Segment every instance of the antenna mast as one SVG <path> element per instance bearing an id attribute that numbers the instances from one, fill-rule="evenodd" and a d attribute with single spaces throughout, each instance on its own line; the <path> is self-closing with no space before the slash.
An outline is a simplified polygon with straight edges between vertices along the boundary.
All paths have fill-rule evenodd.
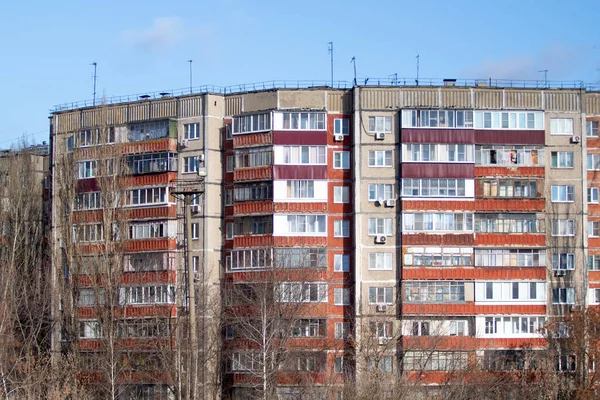
<path id="1" fill-rule="evenodd" d="M 357 84 L 356 67 L 356 63 L 354 55 L 351 60 L 351 63 L 353 63 L 354 69 L 354 86 L 358 85 Z"/>
<path id="2" fill-rule="evenodd" d="M 193 60 L 191 58 L 189 61 L 188 59 L 189 67 L 189 78 L 190 94 L 192 94 L 192 64 Z"/>
<path id="3" fill-rule="evenodd" d="M 331 86 L 333 89 L 334 85 L 334 57 L 333 46 L 333 42 L 328 42 L 328 50 L 330 55 L 331 73 Z"/>
<path id="4" fill-rule="evenodd" d="M 93 64 L 89 64 L 94 66 L 93 85 L 93 106 L 95 106 L 96 98 L 96 91 L 97 73 L 97 63 L 95 62 L 91 63 Z"/>
<path id="5" fill-rule="evenodd" d="M 416 59 L 416 86 L 420 85 L 419 84 L 419 68 L 420 56 L 421 55 L 417 54 Z"/>
<path id="6" fill-rule="evenodd" d="M 548 69 L 544 69 L 546 70 L 540 70 L 537 72 L 543 72 L 544 74 L 544 87 L 546 88 L 548 87 L 547 82 L 547 77 Z"/>

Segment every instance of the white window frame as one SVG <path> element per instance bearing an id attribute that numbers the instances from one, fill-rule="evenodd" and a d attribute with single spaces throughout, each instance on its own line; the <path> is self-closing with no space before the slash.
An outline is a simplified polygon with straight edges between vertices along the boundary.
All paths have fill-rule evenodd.
<path id="1" fill-rule="evenodd" d="M 191 226 L 192 230 L 192 234 L 191 239 L 194 240 L 199 240 L 200 223 L 192 223 Z"/>
<path id="2" fill-rule="evenodd" d="M 334 121 L 334 134 L 341 134 L 345 136 L 349 136 L 349 130 L 350 120 L 347 118 L 335 118 Z"/>
<path id="3" fill-rule="evenodd" d="M 350 221 L 348 220 L 334 220 L 334 237 L 341 238 L 346 238 L 350 237 Z"/>
<path id="4" fill-rule="evenodd" d="M 368 166 L 374 168 L 388 168 L 393 167 L 393 150 L 369 150 L 368 155 Z"/>
<path id="5" fill-rule="evenodd" d="M 550 118 L 550 135 L 557 135 L 572 136 L 574 133 L 574 122 L 573 118 Z"/>
<path id="6" fill-rule="evenodd" d="M 350 169 L 350 152 L 348 151 L 342 151 L 340 152 L 333 152 L 333 168 L 336 169 L 340 169 L 345 170 Z"/>
<path id="7" fill-rule="evenodd" d="M 599 195 L 600 189 L 596 187 L 588 187 L 587 190 L 587 203 L 590 204 L 598 204 L 599 202 Z"/>
<path id="8" fill-rule="evenodd" d="M 568 202 L 574 202 L 574 193 L 575 187 L 572 185 L 552 185 L 551 188 L 551 200 L 553 203 Z"/>
<path id="9" fill-rule="evenodd" d="M 395 199 L 394 190 L 394 184 L 368 184 L 368 201 L 372 202 L 380 200 L 388 200 Z"/>
<path id="10" fill-rule="evenodd" d="M 229 173 L 234 172 L 235 166 L 235 156 L 227 156 L 226 159 L 226 172 Z"/>
<path id="11" fill-rule="evenodd" d="M 588 271 L 600 271 L 600 254 L 589 254 L 588 257 L 588 261 L 587 268 L 588 266 Z"/>
<path id="12" fill-rule="evenodd" d="M 349 195 L 350 186 L 334 186 L 334 203 L 345 204 L 346 204 L 350 202 Z"/>
<path id="13" fill-rule="evenodd" d="M 588 221 L 588 237 L 600 237 L 600 221 Z"/>
<path id="14" fill-rule="evenodd" d="M 368 218 L 368 236 L 377 236 L 382 235 L 389 236 L 393 235 L 393 218 Z"/>
<path id="15" fill-rule="evenodd" d="M 599 122 L 597 121 L 586 121 L 586 137 L 589 137 L 596 138 L 600 135 L 598 134 L 599 130 L 598 128 Z"/>
<path id="16" fill-rule="evenodd" d="M 348 254 L 334 254 L 334 271 L 337 272 L 349 272 L 350 268 L 350 255 Z"/>
<path id="17" fill-rule="evenodd" d="M 199 121 L 194 123 L 185 124 L 183 125 L 184 131 L 184 139 L 189 140 L 198 140 L 200 137 L 199 133 L 200 131 L 200 125 Z"/>
<path id="18" fill-rule="evenodd" d="M 552 294 L 551 292 L 552 300 L 552 304 L 575 304 L 575 288 L 552 288 Z"/>
<path id="19" fill-rule="evenodd" d="M 370 305 L 390 305 L 394 303 L 394 287 L 369 287 L 369 292 L 368 301 Z"/>
<path id="20" fill-rule="evenodd" d="M 575 253 L 558 253 L 552 255 L 552 269 L 556 271 L 557 270 L 574 270 L 575 266 Z"/>
<path id="21" fill-rule="evenodd" d="M 587 170 L 590 171 L 596 171 L 600 170 L 600 154 L 587 154 Z"/>
<path id="22" fill-rule="evenodd" d="M 570 169 L 574 168 L 574 152 L 562 151 L 555 152 L 551 152 L 551 168 L 558 169 Z M 554 162 L 556 159 L 556 163 Z"/>
<path id="23" fill-rule="evenodd" d="M 368 132 L 377 132 L 392 133 L 392 116 L 368 116 Z"/>
<path id="24" fill-rule="evenodd" d="M 348 322 L 335 322 L 334 329 L 334 338 L 337 339 L 344 339 L 348 338 L 349 334 L 349 329 L 350 327 Z"/>
<path id="25" fill-rule="evenodd" d="M 389 252 L 374 252 L 369 254 L 369 258 L 368 269 L 376 271 L 389 271 L 393 270 L 393 253 Z"/>
<path id="26" fill-rule="evenodd" d="M 339 305 L 341 306 L 350 305 L 350 292 L 349 288 L 334 288 L 334 305 Z"/>
<path id="27" fill-rule="evenodd" d="M 286 180 L 286 195 L 288 199 L 315 199 L 315 180 Z"/>
<path id="28" fill-rule="evenodd" d="M 78 164 L 78 175 L 79 179 L 84 179 L 93 178 L 97 176 L 97 160 L 87 160 L 85 161 L 80 161 Z"/>
<path id="29" fill-rule="evenodd" d="M 552 236 L 557 237 L 570 237 L 575 236 L 575 219 L 554 219 L 551 221 L 552 229 Z"/>
<path id="30" fill-rule="evenodd" d="M 287 215 L 287 222 L 288 226 L 287 233 L 307 234 L 311 234 L 315 233 L 322 234 L 327 232 L 327 219 L 326 215 L 293 214 L 291 215 Z M 315 228 L 312 230 L 308 229 L 311 227 Z"/>

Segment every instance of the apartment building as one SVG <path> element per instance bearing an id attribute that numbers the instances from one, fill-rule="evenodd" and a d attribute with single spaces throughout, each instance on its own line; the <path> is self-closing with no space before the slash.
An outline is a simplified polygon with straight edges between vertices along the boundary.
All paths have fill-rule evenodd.
<path id="1" fill-rule="evenodd" d="M 545 349 L 541 329 L 549 318 L 600 302 L 600 215 L 598 195 L 600 94 L 582 89 L 546 89 L 457 85 L 451 80 L 432 87 L 361 86 L 345 89 L 317 88 L 295 89 L 277 88 L 238 93 L 225 90 L 175 97 L 144 98 L 131 102 L 54 112 L 51 129 L 54 161 L 69 154 L 78 155 L 77 193 L 94 193 L 93 163 L 87 147 L 119 146 L 126 162 L 122 174 L 132 200 L 125 205 L 130 232 L 150 232 L 151 238 L 126 237 L 125 260 L 143 256 L 156 259 L 152 272 L 125 261 L 119 291 L 131 294 L 119 303 L 132 321 L 153 317 L 158 308 L 136 303 L 135 286 L 151 291 L 153 285 L 173 285 L 173 297 L 165 296 L 170 320 L 187 315 L 187 272 L 192 264 L 204 316 L 209 299 L 219 299 L 223 326 L 221 341 L 222 375 L 213 365 L 197 382 L 221 386 L 225 397 L 241 398 L 272 385 L 279 398 L 338 395 L 348 383 L 374 380 L 387 387 L 384 394 L 391 397 L 397 380 L 435 384 L 473 364 L 492 371 L 525 367 L 528 352 Z M 193 205 L 191 240 L 185 240 L 183 202 L 175 198 L 183 181 L 203 182 Z M 174 377 L 157 376 L 132 384 L 133 391 L 156 390 L 156 378 L 169 388 L 188 378 L 185 372 Z M 94 352 L 102 334 L 78 337 L 78 348 Z M 99 218 L 97 212 L 75 209 L 76 225 Z M 60 205 L 57 176 L 61 164 L 53 162 L 55 211 Z M 111 142 L 86 137 L 96 130 L 116 133 Z M 60 229 L 54 224 L 55 262 L 60 252 Z M 216 342 L 204 328 L 203 345 Z M 188 339 L 173 336 L 184 350 Z M 64 272 L 57 263 L 55 284 Z M 79 306 L 80 320 L 86 316 L 86 307 Z M 157 371 L 167 364 L 155 363 Z"/>

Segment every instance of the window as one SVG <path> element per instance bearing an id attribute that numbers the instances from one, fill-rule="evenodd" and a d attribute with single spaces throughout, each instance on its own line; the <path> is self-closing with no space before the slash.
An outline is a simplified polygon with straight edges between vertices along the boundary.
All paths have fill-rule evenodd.
<path id="1" fill-rule="evenodd" d="M 327 283 L 312 283 L 290 282 L 285 282 L 280 284 L 278 297 L 280 302 L 327 302 Z"/>
<path id="2" fill-rule="evenodd" d="M 404 265 L 409 266 L 468 266 L 472 265 L 472 249 L 463 249 L 464 253 L 461 253 L 461 249 L 455 248 L 435 249 L 425 248 L 416 252 L 412 252 L 413 249 L 409 249 L 409 253 L 404 254 Z"/>
<path id="3" fill-rule="evenodd" d="M 520 180 L 507 180 L 503 179 L 497 180 L 487 180 L 483 180 L 483 197 L 499 197 L 522 198 L 533 198 L 537 196 L 537 185 L 536 181 Z"/>
<path id="4" fill-rule="evenodd" d="M 413 336 L 429 336 L 430 334 L 430 322 L 428 321 L 413 321 L 412 323 L 411 334 Z"/>
<path id="5" fill-rule="evenodd" d="M 287 130 L 326 130 L 325 113 L 321 112 L 283 112 L 283 125 L 282 129 Z"/>
<path id="6" fill-rule="evenodd" d="M 95 160 L 91 160 L 93 161 L 85 161 L 79 162 L 79 173 L 78 175 L 79 179 L 91 178 L 96 177 L 97 171 L 96 164 L 97 164 Z"/>
<path id="7" fill-rule="evenodd" d="M 337 305 L 350 305 L 350 290 L 347 288 L 334 288 L 334 304 Z"/>
<path id="8" fill-rule="evenodd" d="M 272 265 L 272 249 L 250 249 L 248 250 L 236 250 L 229 253 L 226 257 L 227 271 L 249 269 L 270 268 Z"/>
<path id="9" fill-rule="evenodd" d="M 552 288 L 552 304 L 575 304 L 575 288 Z"/>
<path id="10" fill-rule="evenodd" d="M 395 198 L 394 193 L 394 185 L 390 184 L 368 184 L 368 200 L 373 201 L 393 199 Z"/>
<path id="11" fill-rule="evenodd" d="M 102 331 L 101 326 L 99 321 L 93 320 L 86 321 L 79 321 L 79 338 L 83 339 L 98 338 L 102 337 Z"/>
<path id="12" fill-rule="evenodd" d="M 282 146 L 283 150 L 283 157 L 282 164 L 289 164 L 298 165 L 302 164 L 321 165 L 326 164 L 326 146 Z"/>
<path id="13" fill-rule="evenodd" d="M 589 221 L 588 224 L 588 237 L 599 237 L 600 235 L 600 221 Z"/>
<path id="14" fill-rule="evenodd" d="M 466 325 L 467 327 L 466 321 L 451 321 L 449 325 L 449 330 L 448 332 L 449 336 L 466 336 L 466 331 L 467 333 Z"/>
<path id="15" fill-rule="evenodd" d="M 272 164 L 273 154 L 272 149 L 263 147 L 257 147 L 259 148 L 254 148 L 242 150 L 237 150 L 235 154 L 235 168 L 253 168 L 258 167 L 267 166 Z"/>
<path id="16" fill-rule="evenodd" d="M 258 184 L 254 184 L 236 185 L 234 188 L 234 201 L 239 202 L 252 201 L 256 201 L 272 199 L 272 184 L 268 183 L 260 183 Z"/>
<path id="17" fill-rule="evenodd" d="M 120 289 L 120 304 L 171 304 L 175 303 L 175 286 L 159 285 L 161 286 L 141 286 L 125 287 Z"/>
<path id="18" fill-rule="evenodd" d="M 326 215 L 287 215 L 288 233 L 326 233 Z"/>
<path id="19" fill-rule="evenodd" d="M 496 145 L 494 146 L 476 146 L 475 161 L 476 165 L 503 165 L 512 166 L 516 165 L 525 166 L 544 166 L 544 149 L 540 146 L 526 146 Z"/>
<path id="20" fill-rule="evenodd" d="M 327 253 L 326 249 L 320 248 L 275 248 L 274 250 L 276 267 L 281 268 L 327 268 Z"/>
<path id="21" fill-rule="evenodd" d="M 334 271 L 339 272 L 348 272 L 349 270 L 350 259 L 350 255 L 344 254 L 335 254 L 334 257 Z"/>
<path id="22" fill-rule="evenodd" d="M 540 267 L 546 265 L 546 249 L 475 249 L 475 266 L 490 267 Z"/>
<path id="23" fill-rule="evenodd" d="M 89 224 L 85 225 L 73 225 L 73 240 L 80 242 L 97 242 L 105 240 L 103 234 L 104 233 L 102 224 Z"/>
<path id="24" fill-rule="evenodd" d="M 161 121 L 155 121 L 151 122 L 137 123 L 130 125 L 129 133 L 128 138 L 130 142 L 134 142 L 164 138 L 169 136 L 170 126 L 170 120 L 163 120 Z"/>
<path id="25" fill-rule="evenodd" d="M 246 115 L 233 118 L 233 134 L 241 134 L 245 133 L 254 132 L 267 131 L 271 129 L 271 113 L 260 113 L 262 114 Z"/>
<path id="26" fill-rule="evenodd" d="M 92 288 L 80 288 L 78 294 L 77 305 L 81 307 L 86 307 L 105 304 L 105 295 L 101 288 L 98 292 L 98 301 L 96 301 L 96 291 Z"/>
<path id="27" fill-rule="evenodd" d="M 349 323 L 347 322 L 335 322 L 335 330 L 334 334 L 335 339 L 344 339 L 348 338 L 350 330 L 349 329 Z"/>
<path id="28" fill-rule="evenodd" d="M 161 153 L 156 153 L 132 155 L 128 156 L 127 161 L 128 172 L 135 175 L 170 171 L 177 172 L 178 159 L 176 153 L 163 152 Z"/>
<path id="29" fill-rule="evenodd" d="M 344 357 L 342 356 L 337 356 L 335 357 L 334 366 L 334 373 L 338 373 L 339 374 L 344 373 Z"/>
<path id="30" fill-rule="evenodd" d="M 416 179 L 406 178 L 402 180 L 402 190 L 403 196 L 414 197 L 466 197 L 466 179 L 439 179 L 435 178 L 431 179 Z M 472 189 L 472 180 L 470 184 Z"/>
<path id="31" fill-rule="evenodd" d="M 544 316 L 527 316 L 523 317 L 515 316 L 489 316 L 491 317 L 484 317 L 485 335 L 510 336 L 519 335 L 542 335 L 541 329 L 544 327 L 546 319 Z"/>
<path id="32" fill-rule="evenodd" d="M 175 264 L 174 256 L 169 256 L 165 253 L 157 253 L 137 252 L 139 253 L 132 254 L 126 257 L 125 267 L 127 272 L 138 272 L 153 271 L 170 270 L 174 269 L 174 262 Z"/>
<path id="33" fill-rule="evenodd" d="M 403 229 L 405 232 L 432 231 L 452 231 L 456 232 L 471 231 L 473 230 L 473 214 L 469 213 L 406 213 L 402 215 L 403 221 Z"/>
<path id="34" fill-rule="evenodd" d="M 227 156 L 226 159 L 226 172 L 233 172 L 235 168 L 235 157 L 233 156 Z"/>
<path id="35" fill-rule="evenodd" d="M 347 186 L 334 186 L 334 203 L 349 203 L 349 187 Z"/>
<path id="36" fill-rule="evenodd" d="M 475 232 L 488 233 L 541 233 L 545 232 L 545 221 L 536 219 L 535 214 L 476 214 L 475 228 Z"/>
<path id="37" fill-rule="evenodd" d="M 587 170 L 600 170 L 600 154 L 588 154 L 587 157 Z"/>
<path id="38" fill-rule="evenodd" d="M 393 154 L 392 150 L 388 150 L 374 151 L 370 150 L 368 153 L 368 163 L 369 167 L 392 167 L 392 154 Z"/>
<path id="39" fill-rule="evenodd" d="M 374 357 L 369 357 L 367 361 L 368 361 L 368 369 L 372 371 L 378 370 L 383 373 L 393 373 L 393 356 L 383 356 L 378 360 Z"/>
<path id="40" fill-rule="evenodd" d="M 552 221 L 552 236 L 575 236 L 575 220 L 569 219 L 556 219 Z"/>
<path id="41" fill-rule="evenodd" d="M 83 130 L 79 132 L 78 139 L 78 146 L 81 147 L 87 147 L 96 145 L 98 142 L 97 131 L 95 130 Z"/>
<path id="42" fill-rule="evenodd" d="M 473 162 L 473 145 L 463 144 L 403 144 L 402 147 L 403 153 L 402 162 Z"/>
<path id="43" fill-rule="evenodd" d="M 369 270 L 392 270 L 393 266 L 393 259 L 392 253 L 376 252 L 378 253 L 369 253 L 369 264 L 368 266 Z"/>
<path id="44" fill-rule="evenodd" d="M 198 164 L 199 164 L 198 160 L 198 156 L 192 156 L 188 157 L 184 157 L 184 166 L 183 173 L 193 173 L 198 171 Z"/>
<path id="45" fill-rule="evenodd" d="M 130 191 L 127 200 L 127 204 L 131 206 L 145 205 L 150 204 L 161 203 L 165 203 L 167 199 L 167 188 L 163 187 L 154 187 L 152 188 L 134 189 Z"/>
<path id="46" fill-rule="evenodd" d="M 344 152 L 335 152 L 333 153 L 334 161 L 334 169 L 349 169 L 350 167 L 350 152 L 346 151 L 342 151 Z"/>
<path id="47" fill-rule="evenodd" d="M 393 287 L 369 287 L 369 304 L 393 304 Z"/>
<path id="48" fill-rule="evenodd" d="M 334 237 L 341 237 L 345 238 L 350 237 L 350 221 L 346 220 L 334 220 Z"/>
<path id="49" fill-rule="evenodd" d="M 231 355 L 230 365 L 231 371 L 241 371 L 239 372 L 259 370 L 260 366 L 260 358 L 258 353 L 247 351 L 243 352 L 236 352 Z"/>
<path id="50" fill-rule="evenodd" d="M 153 222 L 149 223 L 134 223 L 129 226 L 129 239 L 135 240 L 136 239 L 147 239 L 168 237 L 168 226 L 167 222 Z"/>
<path id="51" fill-rule="evenodd" d="M 465 302 L 464 282 L 442 281 L 421 281 L 419 282 L 405 282 L 405 301 L 416 303 L 432 303 L 455 302 Z"/>
<path id="52" fill-rule="evenodd" d="M 513 281 L 494 281 L 492 282 L 475 282 L 475 298 L 476 302 L 512 302 L 517 301 L 521 302 L 540 301 L 545 301 L 546 295 L 546 282 L 525 282 L 521 281 L 517 282 Z"/>
<path id="53" fill-rule="evenodd" d="M 191 225 L 192 231 L 192 235 L 191 239 L 194 240 L 198 240 L 199 238 L 199 232 L 200 228 L 199 223 L 192 223 Z"/>
<path id="54" fill-rule="evenodd" d="M 291 329 L 290 336 L 293 337 L 325 337 L 327 334 L 327 328 L 326 319 L 300 319 L 295 321 Z"/>
<path id="55" fill-rule="evenodd" d="M 368 221 L 369 226 L 368 235 L 384 235 L 389 236 L 393 234 L 393 227 L 391 218 L 369 218 Z"/>
<path id="56" fill-rule="evenodd" d="M 566 185 L 560 185 L 558 186 L 551 186 L 551 196 L 552 202 L 574 202 L 574 186 Z"/>
<path id="57" fill-rule="evenodd" d="M 368 119 L 368 132 L 392 132 L 392 120 L 391 116 L 370 116 Z"/>
<path id="58" fill-rule="evenodd" d="M 587 188 L 587 200 L 588 204 L 598 204 L 599 202 L 599 188 L 594 187 L 592 188 Z"/>
<path id="59" fill-rule="evenodd" d="M 527 129 L 544 130 L 544 112 L 511 112 L 505 111 L 501 112 L 497 111 L 474 111 L 474 125 L 475 129 Z"/>
<path id="60" fill-rule="evenodd" d="M 473 128 L 473 111 L 469 110 L 402 110 L 402 127 L 423 127 L 446 128 Z"/>
<path id="61" fill-rule="evenodd" d="M 586 121 L 586 136 L 589 137 L 598 137 L 598 121 Z"/>
<path id="62" fill-rule="evenodd" d="M 224 190 L 225 196 L 225 203 L 224 201 L 225 206 L 232 206 L 233 204 L 233 189 L 226 189 Z"/>
<path id="63" fill-rule="evenodd" d="M 338 134 L 349 135 L 349 119 L 341 118 L 337 118 L 335 119 L 334 120 L 334 134 Z"/>
<path id="64" fill-rule="evenodd" d="M 185 124 L 183 125 L 184 129 L 184 139 L 187 139 L 192 140 L 199 139 L 199 135 L 200 125 L 199 123 L 192 123 L 190 124 Z"/>
<path id="65" fill-rule="evenodd" d="M 595 270 L 600 270 L 600 255 L 588 255 L 588 270 L 592 270 L 597 271 Z"/>
<path id="66" fill-rule="evenodd" d="M 230 222 L 226 223 L 226 239 L 230 240 L 233 239 L 235 232 L 235 225 L 233 222 Z"/>
<path id="67" fill-rule="evenodd" d="M 287 180 L 287 198 L 294 199 L 312 199 L 315 197 L 314 184 L 314 180 Z"/>
<path id="68" fill-rule="evenodd" d="M 574 130 L 573 125 L 573 118 L 550 118 L 550 134 L 555 135 L 573 135 Z"/>
<path id="69" fill-rule="evenodd" d="M 440 371 L 449 371 L 467 369 L 469 362 L 469 353 L 465 351 L 405 351 L 402 357 L 403 369 L 407 371 L 429 371 L 433 370 Z"/>
<path id="70" fill-rule="evenodd" d="M 576 359 L 576 355 L 570 354 L 572 355 L 559 355 L 558 359 L 557 360 L 557 371 L 566 372 L 572 372 L 576 371 L 576 365 L 577 367 Z"/>
<path id="71" fill-rule="evenodd" d="M 81 193 L 77 194 L 75 202 L 75 210 L 83 210 L 102 209 L 102 199 L 101 192 L 89 192 L 87 193 Z"/>
<path id="72" fill-rule="evenodd" d="M 237 218 L 234 223 L 234 230 L 233 234 L 237 236 L 252 235 L 261 235 L 268 234 L 272 233 L 273 229 L 272 225 L 272 217 L 243 217 L 241 218 Z"/>
<path id="73" fill-rule="evenodd" d="M 71 152 L 73 152 L 74 148 L 74 138 L 72 135 L 65 138 L 65 143 L 66 151 L 70 153 Z"/>
<path id="74" fill-rule="evenodd" d="M 575 255 L 572 253 L 561 253 L 557 254 L 552 254 L 552 270 L 573 270 L 575 266 Z"/>
<path id="75" fill-rule="evenodd" d="M 387 322 L 382 321 L 378 322 L 370 322 L 369 325 L 370 332 L 373 337 L 382 338 L 389 338 L 393 337 L 393 322 Z"/>
<path id="76" fill-rule="evenodd" d="M 151 319 L 145 319 L 123 320 L 118 322 L 117 329 L 117 334 L 119 338 L 146 338 L 169 337 L 171 328 L 167 319 L 159 318 L 155 318 Z"/>
<path id="77" fill-rule="evenodd" d="M 574 152 L 551 152 L 551 160 L 552 168 L 574 168 Z"/>

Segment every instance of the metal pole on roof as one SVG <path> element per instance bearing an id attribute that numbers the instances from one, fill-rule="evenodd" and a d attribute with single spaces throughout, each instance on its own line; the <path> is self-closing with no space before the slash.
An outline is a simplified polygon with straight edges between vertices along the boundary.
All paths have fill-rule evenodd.
<path id="1" fill-rule="evenodd" d="M 97 73 L 97 64 L 96 62 L 92 62 L 94 63 L 90 64 L 94 66 L 93 85 L 93 106 L 95 106 L 96 98 L 96 91 Z"/>
<path id="2" fill-rule="evenodd" d="M 328 44 L 329 44 L 328 50 L 330 54 L 331 74 L 331 88 L 335 87 L 334 86 L 334 57 L 333 46 L 333 42 L 329 42 Z"/>
<path id="3" fill-rule="evenodd" d="M 192 94 L 192 86 L 193 88 L 192 82 L 193 84 L 192 77 L 193 79 L 192 72 L 192 64 L 193 60 L 191 58 L 189 61 L 188 59 L 189 67 L 189 78 L 190 94 Z"/>

